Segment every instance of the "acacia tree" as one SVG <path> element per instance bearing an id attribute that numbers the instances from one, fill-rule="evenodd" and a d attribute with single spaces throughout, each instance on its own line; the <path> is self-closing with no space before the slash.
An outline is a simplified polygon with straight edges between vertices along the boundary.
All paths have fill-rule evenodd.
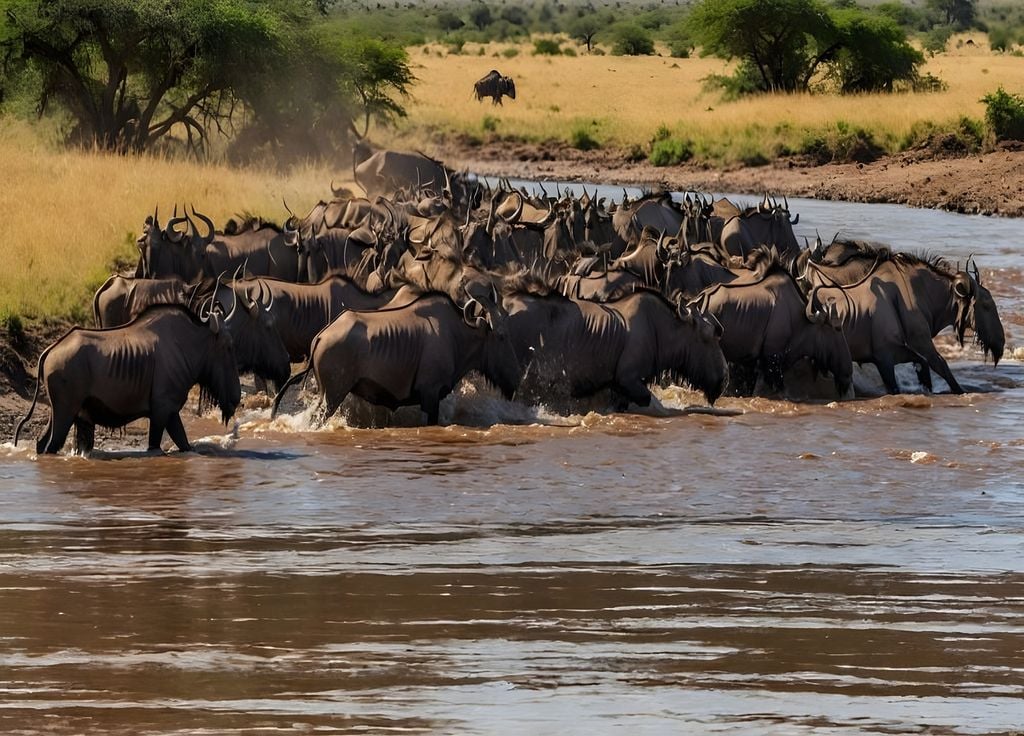
<path id="1" fill-rule="evenodd" d="M 192 141 L 203 141 L 211 120 L 231 116 L 231 92 L 241 74 L 252 75 L 273 61 L 281 46 L 280 30 L 271 14 L 238 2 L 207 2 L 192 0 L 170 3 L 151 0 L 0 0 L 0 40 L 3 44 L 7 75 L 31 65 L 40 73 L 39 110 L 43 112 L 56 103 L 64 107 L 75 120 L 74 138 L 107 150 L 143 151 L 180 123 Z"/>
<path id="2" fill-rule="evenodd" d="M 39 113 L 58 105 L 75 120 L 69 139 L 122 153 L 143 151 L 173 132 L 184 130 L 190 148 L 201 152 L 212 133 L 234 134 L 240 105 L 255 141 L 306 140 L 331 129 L 330 138 L 346 138 L 361 118 L 364 131 L 371 119 L 388 120 L 405 112 L 391 95 L 403 96 L 413 79 L 403 50 L 352 36 L 330 25 L 318 11 L 317 0 L 173 0 L 0 0 L 0 83 L 21 73 L 37 75 L 41 82 L 37 91 Z M 313 146 L 309 153 L 326 153 L 322 146 Z"/>
<path id="3" fill-rule="evenodd" d="M 822 71 L 837 82 L 841 92 L 892 90 L 896 81 L 914 79 L 923 57 L 908 42 L 904 31 L 889 17 L 854 8 L 832 9 L 817 0 L 700 0 L 686 21 L 694 39 L 702 48 L 702 53 L 741 60 L 735 79 L 737 89 L 759 91 L 801 91 L 809 89 L 812 80 Z"/>
<path id="4" fill-rule="evenodd" d="M 794 91 L 806 89 L 810 80 L 823 62 L 831 58 L 839 48 L 837 35 L 832 19 L 824 6 L 817 0 L 702 0 L 693 10 L 688 21 L 694 41 L 703 48 L 703 53 L 743 60 L 756 69 L 763 91 Z"/>

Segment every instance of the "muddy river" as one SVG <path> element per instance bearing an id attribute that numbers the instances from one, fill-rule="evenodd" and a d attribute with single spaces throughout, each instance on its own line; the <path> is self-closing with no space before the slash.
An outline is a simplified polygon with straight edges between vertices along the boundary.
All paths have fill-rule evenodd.
<path id="1" fill-rule="evenodd" d="M 187 426 L 201 452 L 148 458 L 114 435 L 93 458 L 36 458 L 26 450 L 0 447 L 0 734 L 437 733 L 468 734 L 765 734 L 990 734 L 1021 729 L 1024 716 L 1024 365 L 1011 359 L 994 368 L 970 350 L 954 355 L 953 369 L 970 393 L 868 398 L 834 404 L 722 399 L 738 416 L 686 414 L 699 396 L 674 387 L 658 391 L 659 407 L 643 413 L 611 415 L 582 409 L 569 415 L 503 401 L 467 385 L 443 405 L 441 428 L 354 429 L 341 419 L 315 430 L 306 411 L 270 422 L 266 408 L 245 409 L 234 432 L 202 417 Z M 1024 223 L 892 207 L 791 200 L 803 234 L 842 232 L 963 259 L 973 251 L 1001 310 L 1011 352 L 1024 334 Z M 865 371 L 857 383 L 868 390 L 878 378 Z"/>

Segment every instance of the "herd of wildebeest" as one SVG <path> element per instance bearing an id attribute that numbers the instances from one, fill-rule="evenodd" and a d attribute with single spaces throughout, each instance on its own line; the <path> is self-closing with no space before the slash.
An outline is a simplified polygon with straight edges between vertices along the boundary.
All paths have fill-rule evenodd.
<path id="1" fill-rule="evenodd" d="M 181 451 L 190 447 L 179 413 L 197 383 L 201 404 L 218 406 L 226 423 L 241 401 L 240 372 L 276 388 L 275 414 L 287 390 L 312 373 L 327 417 L 351 394 L 387 408 L 418 404 L 430 423 L 438 423 L 440 402 L 473 370 L 507 396 L 548 403 L 610 390 L 615 409 L 650 403 L 652 382 L 687 383 L 713 403 L 722 392 L 781 391 L 788 369 L 807 360 L 810 376 L 831 376 L 837 398 L 850 397 L 854 362 L 875 364 L 888 391 L 897 393 L 896 364 L 915 363 L 921 384 L 930 391 L 932 369 L 957 393 L 961 387 L 932 342 L 937 332 L 952 325 L 961 344 L 968 329 L 997 363 L 1006 342 L 994 302 L 971 258 L 961 271 L 942 260 L 849 240 L 798 244 L 787 201 L 766 196 L 749 208 L 698 194 L 675 198 L 662 191 L 614 202 L 583 189 L 581 197 L 555 188 L 537 195 L 503 181 L 493 188 L 421 154 L 371 149 L 360 143 L 354 154 L 353 177 L 366 196 L 330 186 L 334 196 L 300 217 L 291 213 L 282 227 L 250 215 L 229 221 L 222 230 L 194 208 L 161 221 L 158 210 L 144 220 L 135 274 L 112 276 L 94 295 L 95 330 L 76 326 L 39 356 L 36 397 L 18 432 L 31 415 L 43 386 L 51 404 L 51 417 L 36 446 L 39 453 L 58 453 L 74 425 L 78 452 L 94 446 L 95 426 L 118 427 L 148 416 L 150 449 L 158 449 L 165 429 Z"/>

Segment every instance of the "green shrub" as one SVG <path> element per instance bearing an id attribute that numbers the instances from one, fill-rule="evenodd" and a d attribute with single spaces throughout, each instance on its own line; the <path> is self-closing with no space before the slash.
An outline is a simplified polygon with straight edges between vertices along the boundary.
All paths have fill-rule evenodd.
<path id="1" fill-rule="evenodd" d="M 857 126 L 853 126 L 841 120 L 836 123 L 834 128 L 829 128 L 823 131 L 810 131 L 804 138 L 800 147 L 800 152 L 809 155 L 818 163 L 835 162 L 839 163 L 854 162 L 866 163 L 878 159 L 885 151 L 875 140 L 871 132 Z"/>
<path id="2" fill-rule="evenodd" d="M 591 131 L 592 126 L 584 123 L 576 125 L 570 132 L 570 145 L 574 148 L 584 151 L 599 149 L 601 146 L 600 142 L 596 139 Z"/>
<path id="3" fill-rule="evenodd" d="M 671 137 L 658 139 L 652 143 L 651 152 L 648 158 L 651 164 L 655 166 L 670 166 L 677 165 L 691 159 L 694 154 L 692 141 Z"/>
<path id="4" fill-rule="evenodd" d="M 938 53 L 944 52 L 953 33 L 953 27 L 946 25 L 936 26 L 926 33 L 922 39 L 922 46 L 924 50 L 933 56 Z"/>
<path id="5" fill-rule="evenodd" d="M 577 53 L 575 49 L 571 47 L 567 47 L 561 51 L 562 55 L 569 57 L 576 57 Z"/>
<path id="6" fill-rule="evenodd" d="M 560 45 L 556 40 L 548 38 L 542 38 L 534 40 L 534 55 L 560 55 L 562 52 Z"/>
<path id="7" fill-rule="evenodd" d="M 985 121 L 997 140 L 1024 140 L 1024 96 L 1006 92 L 1001 85 L 996 91 L 985 96 L 981 100 L 986 106 Z"/>
<path id="8" fill-rule="evenodd" d="M 1006 52 L 1010 50 L 1013 46 L 1015 41 L 1013 32 L 1007 26 L 992 26 L 988 33 L 988 37 L 990 46 L 993 51 Z"/>
<path id="9" fill-rule="evenodd" d="M 494 132 L 497 130 L 500 120 L 496 117 L 484 114 L 481 126 L 484 132 Z"/>
<path id="10" fill-rule="evenodd" d="M 0 326 L 10 342 L 16 349 L 20 349 L 27 344 L 27 337 L 25 333 L 22 319 L 16 312 L 0 312 Z"/>
<path id="11" fill-rule="evenodd" d="M 513 58 L 519 55 L 520 51 L 517 47 L 509 47 L 502 50 L 501 55 L 505 58 Z"/>
<path id="12" fill-rule="evenodd" d="M 654 42 L 649 32 L 643 28 L 632 23 L 625 23 L 614 29 L 614 37 L 612 53 L 616 55 L 628 55 L 632 56 L 645 55 L 650 55 L 654 53 Z"/>

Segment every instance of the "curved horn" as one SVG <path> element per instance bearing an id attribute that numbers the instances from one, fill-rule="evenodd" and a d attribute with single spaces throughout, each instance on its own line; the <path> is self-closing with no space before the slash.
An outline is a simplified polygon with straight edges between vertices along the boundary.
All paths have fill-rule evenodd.
<path id="1" fill-rule="evenodd" d="M 793 225 L 798 225 L 800 216 L 798 212 L 791 220 L 790 218 L 790 224 Z"/>
<path id="2" fill-rule="evenodd" d="M 805 308 L 805 314 L 808 320 L 815 324 L 823 324 L 826 315 L 819 309 L 815 309 L 815 305 L 819 302 L 818 297 L 818 293 L 825 285 L 818 285 L 813 289 L 808 297 L 807 304 Z"/>
<path id="3" fill-rule="evenodd" d="M 201 240 L 203 246 L 209 245 L 215 238 L 215 228 L 213 222 L 207 217 L 201 213 L 195 210 L 193 205 L 192 210 L 192 214 L 203 222 L 207 226 L 208 230 L 207 235 L 202 237 Z"/>
<path id="4" fill-rule="evenodd" d="M 233 278 L 230 287 L 232 295 L 232 305 L 224 322 L 230 321 L 236 312 L 238 300 L 237 298 L 236 285 L 237 279 Z M 215 285 L 214 298 L 216 294 L 216 287 Z M 211 308 L 212 310 L 212 303 Z"/>
<path id="5" fill-rule="evenodd" d="M 286 210 L 292 218 L 293 218 L 297 217 L 287 204 L 286 200 L 282 196 L 282 202 Z"/>
<path id="6" fill-rule="evenodd" d="M 187 217 L 174 217 L 168 222 L 164 232 L 170 242 L 179 243 L 183 238 L 186 233 L 176 231 L 175 227 L 179 224 L 187 222 Z"/>

